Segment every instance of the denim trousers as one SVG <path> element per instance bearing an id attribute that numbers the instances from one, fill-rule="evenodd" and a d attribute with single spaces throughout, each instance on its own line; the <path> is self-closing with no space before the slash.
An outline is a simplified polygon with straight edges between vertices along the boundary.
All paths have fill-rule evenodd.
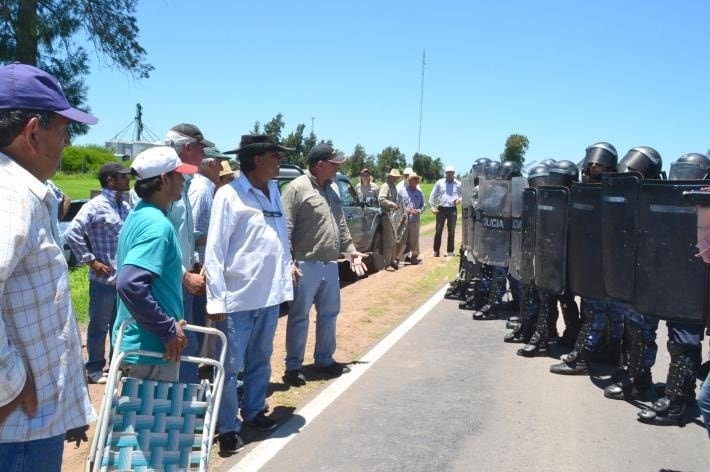
<path id="1" fill-rule="evenodd" d="M 240 407 L 237 391 L 237 376 L 242 367 L 244 372 L 243 379 L 244 394 L 241 403 L 241 416 L 244 421 L 250 421 L 264 409 L 266 394 L 271 374 L 271 358 L 273 350 L 273 343 L 279 315 L 279 305 L 253 310 L 228 313 L 225 320 L 217 323 L 217 328 L 223 332 L 227 339 L 227 353 L 224 366 L 225 370 L 225 380 L 218 415 L 217 429 L 219 433 L 240 432 L 241 423 L 237 416 Z"/>
<path id="2" fill-rule="evenodd" d="M 117 296 L 116 287 L 93 281 L 89 281 L 89 321 L 87 329 L 87 337 L 86 346 L 88 354 L 88 360 L 85 365 L 87 373 L 100 372 L 106 364 L 105 353 L 105 347 L 107 335 L 112 328 L 116 318 L 117 300 Z"/>
<path id="3" fill-rule="evenodd" d="M 315 305 L 316 312 L 316 336 L 314 354 L 314 362 L 316 366 L 326 366 L 335 362 L 333 356 L 336 349 L 336 326 L 337 316 L 340 310 L 340 288 L 337 262 L 297 261 L 298 268 L 302 273 L 294 287 L 294 299 L 290 306 L 287 323 L 286 340 L 286 352 L 285 364 L 287 370 L 300 370 L 303 364 L 308 333 L 310 308 Z"/>
<path id="4" fill-rule="evenodd" d="M 199 383 L 198 365 L 190 362 L 181 362 L 179 370 L 179 381 L 182 383 Z M 198 356 L 200 351 L 199 341 L 196 332 L 185 330 L 184 333 L 188 343 L 187 347 L 181 352 L 181 355 L 188 356 Z M 193 317 L 193 301 L 194 295 L 190 293 L 187 289 L 183 287 L 183 312 L 184 320 L 189 324 L 198 324 Z"/>
<path id="5" fill-rule="evenodd" d="M 710 375 L 708 375 L 702 385 L 699 394 L 697 398 L 697 402 L 700 410 L 702 414 L 706 429 L 710 438 Z"/>
<path id="6" fill-rule="evenodd" d="M 0 443 L 0 471 L 5 472 L 34 472 L 38 471 L 47 472 L 60 472 L 62 463 L 62 458 L 64 446 L 64 434 L 53 437 L 44 439 L 23 442 L 9 443 Z"/>

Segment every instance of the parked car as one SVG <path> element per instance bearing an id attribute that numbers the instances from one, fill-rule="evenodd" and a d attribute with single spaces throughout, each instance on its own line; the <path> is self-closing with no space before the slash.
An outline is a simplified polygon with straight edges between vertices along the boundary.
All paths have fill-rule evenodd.
<path id="1" fill-rule="evenodd" d="M 368 202 L 369 206 L 364 202 L 359 200 L 357 193 L 347 176 L 337 172 L 335 179 L 335 184 L 343 202 L 343 208 L 347 224 L 357 250 L 364 253 L 371 252 L 382 253 L 382 212 L 376 202 Z M 306 172 L 299 167 L 291 164 L 282 164 L 276 179 L 280 192 L 292 180 Z"/>
<path id="2" fill-rule="evenodd" d="M 89 199 L 79 199 L 77 200 L 72 200 L 66 213 L 58 223 L 58 227 L 60 238 L 60 243 L 63 249 L 64 255 L 69 266 L 70 267 L 75 267 L 79 265 L 75 255 L 74 255 L 69 246 L 65 241 L 64 234 L 70 223 L 82 207 Z"/>

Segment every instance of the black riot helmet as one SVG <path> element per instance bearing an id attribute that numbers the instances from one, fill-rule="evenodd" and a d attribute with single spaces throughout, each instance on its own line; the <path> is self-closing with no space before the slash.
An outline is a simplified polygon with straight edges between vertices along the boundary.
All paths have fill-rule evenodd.
<path id="1" fill-rule="evenodd" d="M 531 187 L 536 188 L 542 185 L 547 185 L 549 174 L 549 169 L 546 165 L 542 164 L 538 164 L 530 169 L 528 172 L 528 185 Z"/>
<path id="2" fill-rule="evenodd" d="M 556 165 L 556 160 L 550 158 L 542 161 L 541 164 L 545 165 L 549 168 L 551 168 Z"/>
<path id="3" fill-rule="evenodd" d="M 511 161 L 506 161 L 499 165 L 497 171 L 496 178 L 500 180 L 509 180 L 514 177 L 521 177 L 521 171 L 520 166 L 517 162 Z"/>
<path id="4" fill-rule="evenodd" d="M 561 160 L 556 163 L 555 166 L 549 169 L 548 185 L 571 187 L 572 182 L 579 181 L 579 171 L 577 166 L 573 162 L 566 160 Z"/>
<path id="5" fill-rule="evenodd" d="M 670 169 L 669 180 L 703 180 L 707 179 L 710 173 L 710 158 L 704 154 L 698 153 L 690 153 L 682 156 L 674 163 L 672 164 Z"/>
<path id="6" fill-rule="evenodd" d="M 617 165 L 618 172 L 638 172 L 646 179 L 660 179 L 662 168 L 662 160 L 660 154 L 653 148 L 646 146 L 641 146 L 630 149 Z"/>
<path id="7" fill-rule="evenodd" d="M 618 161 L 618 153 L 614 146 L 606 142 L 598 142 L 587 147 L 586 149 L 583 167 L 587 167 L 592 164 L 596 164 L 607 167 L 611 171 L 615 171 Z"/>
<path id="8" fill-rule="evenodd" d="M 490 180 L 494 179 L 497 173 L 497 169 L 500 165 L 500 163 L 496 161 L 490 161 L 485 165 L 484 170 L 484 174 L 486 179 Z"/>
<path id="9" fill-rule="evenodd" d="M 478 185 L 479 179 L 485 175 L 484 172 L 485 167 L 491 160 L 487 158 L 480 158 L 476 160 L 471 168 L 471 173 L 474 177 L 474 185 Z"/>

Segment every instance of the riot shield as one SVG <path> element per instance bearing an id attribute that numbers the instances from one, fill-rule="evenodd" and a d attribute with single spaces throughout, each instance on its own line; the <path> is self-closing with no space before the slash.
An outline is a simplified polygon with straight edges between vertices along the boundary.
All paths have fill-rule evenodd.
<path id="1" fill-rule="evenodd" d="M 565 187 L 543 186 L 537 189 L 535 252 L 534 264 L 535 282 L 537 287 L 553 295 L 559 295 L 564 293 L 566 287 L 567 267 L 567 240 L 569 189 Z"/>
<path id="2" fill-rule="evenodd" d="M 641 313 L 676 322 L 704 324 L 705 268 L 703 261 L 696 257 L 697 227 L 696 207 L 683 204 L 683 191 L 698 190 L 706 184 L 701 181 L 654 181 L 641 182 L 638 195 L 638 243 L 637 247 L 634 307 Z"/>
<path id="3" fill-rule="evenodd" d="M 534 265 L 535 243 L 536 198 L 536 189 L 532 188 L 527 188 L 523 190 L 522 201 L 521 227 L 520 250 L 520 259 L 519 280 L 526 285 L 531 285 L 534 281 Z"/>
<path id="4" fill-rule="evenodd" d="M 407 208 L 405 202 L 400 202 L 399 208 L 390 212 L 387 212 L 387 216 L 390 220 L 395 232 L 395 239 L 398 244 L 404 235 L 407 227 L 409 218 L 408 217 Z"/>
<path id="5" fill-rule="evenodd" d="M 526 183 L 526 179 L 519 177 L 513 177 L 511 181 L 511 243 L 509 269 L 509 274 L 517 280 L 520 280 L 522 249 L 522 224 L 523 202 L 523 193 Z"/>
<path id="6" fill-rule="evenodd" d="M 476 221 L 474 248 L 474 255 L 479 261 L 493 266 L 504 267 L 508 265 L 510 250 L 511 202 L 511 181 L 501 180 L 479 180 L 479 198 L 480 216 Z"/>
<path id="7" fill-rule="evenodd" d="M 469 173 L 461 180 L 462 186 L 462 247 L 464 251 L 469 251 L 472 245 L 470 238 L 472 231 L 468 228 L 473 218 L 473 211 L 474 203 L 473 199 L 475 186 L 475 178 L 473 174 Z"/>
<path id="8" fill-rule="evenodd" d="M 582 297 L 589 297 L 599 299 L 605 299 L 602 257 L 600 257 L 602 246 L 601 184 L 583 183 L 573 183 L 570 193 L 568 256 L 569 287 L 572 292 Z"/>
<path id="9" fill-rule="evenodd" d="M 609 297 L 632 304 L 633 299 L 637 227 L 637 217 L 638 187 L 641 181 L 641 176 L 637 173 L 610 174 L 602 174 L 602 221 L 601 225 L 602 243 L 602 256 L 605 294 Z"/>

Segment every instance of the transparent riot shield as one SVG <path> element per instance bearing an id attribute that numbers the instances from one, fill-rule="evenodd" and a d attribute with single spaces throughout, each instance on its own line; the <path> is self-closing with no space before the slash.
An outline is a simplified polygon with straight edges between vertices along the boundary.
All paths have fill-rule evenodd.
<path id="1" fill-rule="evenodd" d="M 697 227 L 696 207 L 683 204 L 683 191 L 697 190 L 706 185 L 700 181 L 659 181 L 653 180 L 640 183 L 638 198 L 638 242 L 636 254 L 635 298 L 633 305 L 641 313 L 676 322 L 704 324 L 705 320 L 704 304 L 705 298 L 705 266 L 702 260 L 696 257 Z"/>
<path id="2" fill-rule="evenodd" d="M 521 231 L 519 281 L 526 285 L 531 285 L 534 281 L 534 267 L 536 219 L 536 189 L 532 188 L 527 188 L 523 191 L 522 200 Z"/>
<path id="3" fill-rule="evenodd" d="M 472 242 L 470 239 L 472 232 L 469 227 L 473 218 L 474 201 L 473 200 L 475 185 L 475 179 L 472 173 L 470 173 L 461 180 L 462 186 L 462 247 L 464 251 L 470 251 L 472 246 Z"/>
<path id="4" fill-rule="evenodd" d="M 564 293 L 566 287 L 567 267 L 567 240 L 568 218 L 569 190 L 565 187 L 541 186 L 537 191 L 535 253 L 534 265 L 535 277 L 535 283 L 537 287 L 553 295 L 559 295 Z"/>
<path id="5" fill-rule="evenodd" d="M 635 270 L 634 266 L 636 252 L 638 188 L 642 179 L 639 173 L 624 173 L 620 174 L 602 174 L 602 222 L 601 226 L 602 238 L 602 254 L 604 282 L 604 288 L 607 296 L 624 302 L 633 303 L 633 298 Z"/>
<path id="6" fill-rule="evenodd" d="M 573 183 L 570 194 L 570 201 L 568 241 L 568 263 L 569 287 L 572 292 L 579 296 L 600 299 L 605 298 L 602 257 L 600 257 L 602 247 L 601 184 L 583 183 Z"/>
<path id="7" fill-rule="evenodd" d="M 474 255 L 480 262 L 499 267 L 504 267 L 508 265 L 510 252 L 511 202 L 511 181 L 501 180 L 481 180 L 479 184 L 479 199 L 478 203 L 481 211 L 476 223 L 474 250 Z"/>
<path id="8" fill-rule="evenodd" d="M 526 179 L 519 177 L 514 177 L 511 181 L 511 235 L 510 239 L 511 243 L 509 267 L 509 274 L 518 280 L 522 279 L 520 274 L 522 261 L 522 224 L 523 202 L 523 192 L 526 186 Z"/>

